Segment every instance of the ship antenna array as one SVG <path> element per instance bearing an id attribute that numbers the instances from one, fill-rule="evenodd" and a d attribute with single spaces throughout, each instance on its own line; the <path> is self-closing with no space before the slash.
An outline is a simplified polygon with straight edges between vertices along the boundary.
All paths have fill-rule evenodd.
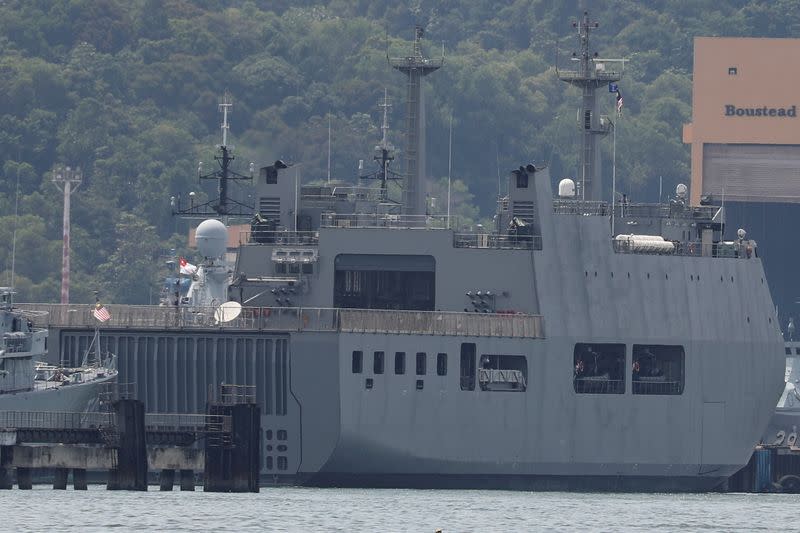
<path id="1" fill-rule="evenodd" d="M 380 143 L 375 146 L 375 154 L 373 158 L 378 166 L 378 170 L 368 174 L 358 175 L 362 179 L 380 179 L 381 200 L 388 200 L 387 184 L 389 180 L 402 178 L 401 175 L 391 170 L 389 166 L 395 158 L 394 153 L 395 147 L 389 140 L 389 132 L 388 109 L 393 106 L 389 103 L 387 88 L 384 88 L 384 100 L 377 105 L 383 110 L 383 118 L 381 127 L 382 135 Z M 358 169 L 361 170 L 361 163 Z"/>
<path id="2" fill-rule="evenodd" d="M 249 165 L 249 174 L 243 174 L 232 170 L 231 165 L 235 158 L 232 153 L 233 147 L 229 147 L 227 143 L 227 136 L 230 126 L 228 115 L 233 105 L 230 95 L 226 90 L 222 102 L 218 104 L 219 111 L 223 114 L 223 120 L 221 125 L 222 135 L 222 144 L 218 146 L 219 154 L 214 156 L 219 168 L 205 173 L 202 160 L 198 164 L 197 172 L 199 180 L 215 180 L 218 184 L 218 197 L 203 203 L 195 203 L 195 192 L 189 192 L 189 206 L 182 205 L 180 196 L 171 198 L 172 214 L 188 218 L 229 217 L 250 217 L 253 212 L 254 206 L 229 197 L 228 188 L 230 181 L 252 181 L 256 167 L 252 161 Z"/>
<path id="3" fill-rule="evenodd" d="M 584 11 L 582 19 L 572 23 L 573 28 L 576 28 L 579 42 L 579 51 L 572 54 L 571 60 L 577 64 L 577 68 L 561 71 L 556 63 L 556 71 L 559 79 L 580 89 L 582 93 L 581 107 L 578 113 L 578 124 L 581 133 L 580 170 L 579 178 L 582 200 L 600 200 L 602 192 L 600 161 L 597 145 L 597 139 L 610 133 L 611 124 L 607 117 L 601 116 L 598 110 L 596 90 L 602 86 L 621 80 L 625 60 L 601 59 L 597 53 L 590 54 L 590 33 L 599 27 L 599 23 L 590 21 L 588 11 Z M 622 66 L 619 70 L 605 68 L 607 63 Z"/>
<path id="4" fill-rule="evenodd" d="M 424 215 L 426 210 L 424 178 L 425 174 L 425 128 L 422 103 L 423 93 L 421 89 L 422 78 L 434 72 L 443 66 L 444 58 L 436 60 L 425 58 L 422 53 L 422 38 L 424 34 L 423 28 L 418 25 L 415 29 L 412 55 L 403 57 L 388 58 L 389 65 L 407 76 L 406 134 L 405 153 L 405 181 L 403 191 L 403 214 L 410 215 Z"/>

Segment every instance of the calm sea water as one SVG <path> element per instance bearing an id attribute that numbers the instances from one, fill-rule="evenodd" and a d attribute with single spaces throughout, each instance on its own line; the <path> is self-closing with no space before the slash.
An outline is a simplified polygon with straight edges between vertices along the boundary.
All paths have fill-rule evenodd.
<path id="1" fill-rule="evenodd" d="M 433 532 L 440 527 L 444 533 L 464 532 L 583 531 L 797 531 L 799 496 L 742 494 L 671 495 L 543 493 L 492 491 L 384 490 L 280 488 L 263 489 L 259 494 L 223 494 L 149 491 L 145 493 L 109 492 L 102 486 L 91 486 L 88 492 L 54 491 L 49 486 L 37 486 L 31 491 L 0 491 L 0 530 L 8 531 L 261 531 L 314 532 L 336 531 L 397 532 Z"/>

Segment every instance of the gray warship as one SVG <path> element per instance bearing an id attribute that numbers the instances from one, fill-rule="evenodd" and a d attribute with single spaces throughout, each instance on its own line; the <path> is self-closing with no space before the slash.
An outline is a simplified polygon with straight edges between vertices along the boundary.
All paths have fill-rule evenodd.
<path id="1" fill-rule="evenodd" d="M 48 355 L 47 345 L 48 331 L 34 324 L 44 319 L 43 314 L 14 308 L 12 304 L 13 288 L 0 288 L 0 411 L 51 411 L 82 412 L 97 408 L 100 395 L 104 385 L 114 381 L 117 372 L 112 368 L 85 365 L 74 368 L 66 368 L 45 363 Z"/>
<path id="2" fill-rule="evenodd" d="M 224 140 L 213 177 L 219 180 L 220 199 L 209 204 L 215 217 L 200 224 L 196 232 L 200 259 L 191 294 L 163 307 L 107 305 L 113 318 L 102 325 L 104 346 L 117 355 L 121 382 L 132 383 L 150 412 L 202 412 L 220 382 L 255 386 L 262 415 L 262 482 L 326 486 L 504 488 L 555 490 L 714 491 L 747 462 L 769 421 L 784 384 L 784 345 L 756 243 L 742 230 L 726 241 L 722 207 L 687 205 L 685 187 L 667 204 L 640 204 L 621 199 L 601 201 L 599 139 L 612 132 L 614 118 L 600 114 L 595 90 L 620 78 L 589 55 L 590 22 L 586 14 L 576 25 L 582 46 L 573 71 L 559 71 L 560 78 L 582 89 L 580 177 L 554 182 L 546 165 L 523 162 L 508 175 L 508 194 L 500 199 L 493 229 L 461 228 L 453 218 L 426 214 L 421 79 L 443 65 L 422 55 L 418 31 L 412 55 L 389 60 L 407 78 L 408 98 L 402 200 L 391 200 L 386 184 L 393 153 L 385 133 L 375 152 L 379 179 L 369 186 L 299 185 L 283 171 L 284 161 L 260 169 L 254 188 L 256 218 L 242 235 L 233 266 L 224 259 L 228 232 L 223 222 L 245 206 L 226 201 L 227 178 L 247 178 L 231 170 L 232 155 Z M 90 341 L 91 307 L 49 305 L 52 350 L 64 359 L 75 358 Z M 177 211 L 202 219 L 204 207 L 192 205 Z"/>

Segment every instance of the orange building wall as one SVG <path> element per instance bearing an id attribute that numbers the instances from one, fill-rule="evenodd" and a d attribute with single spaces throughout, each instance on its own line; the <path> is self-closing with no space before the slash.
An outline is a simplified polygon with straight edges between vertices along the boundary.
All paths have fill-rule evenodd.
<path id="1" fill-rule="evenodd" d="M 691 201 L 697 205 L 702 189 L 703 143 L 750 144 L 800 144 L 800 116 L 789 117 L 767 116 L 726 116 L 726 105 L 733 105 L 739 108 L 795 108 L 795 112 L 800 114 L 800 39 L 733 38 L 695 37 L 694 44 L 692 123 L 684 127 L 684 141 L 692 144 L 691 154 L 692 174 Z M 728 74 L 731 67 L 737 68 L 736 76 Z"/>

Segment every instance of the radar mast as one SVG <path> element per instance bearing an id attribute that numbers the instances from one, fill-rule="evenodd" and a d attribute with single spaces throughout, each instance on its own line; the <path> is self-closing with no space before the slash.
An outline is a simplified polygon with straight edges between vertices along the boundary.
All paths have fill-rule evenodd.
<path id="1" fill-rule="evenodd" d="M 421 42 L 424 31 L 421 26 L 415 26 L 415 37 L 412 55 L 404 57 L 388 59 L 390 65 L 407 76 L 407 105 L 405 158 L 406 162 L 404 187 L 403 192 L 403 213 L 409 215 L 424 215 L 426 211 L 424 186 L 425 170 L 425 123 L 423 94 L 421 90 L 421 79 L 442 67 L 443 63 L 443 58 L 436 60 L 426 58 L 422 55 Z"/>
<path id="2" fill-rule="evenodd" d="M 581 144 L 580 157 L 581 165 L 580 176 L 577 177 L 581 184 L 581 199 L 590 200 L 600 200 L 602 196 L 602 188 L 600 155 L 597 149 L 597 138 L 608 134 L 613 126 L 608 117 L 599 115 L 597 103 L 596 91 L 599 87 L 621 80 L 621 71 L 606 70 L 607 63 L 620 63 L 624 66 L 624 60 L 599 59 L 597 53 L 590 55 L 589 41 L 590 33 L 599 27 L 599 23 L 590 21 L 587 10 L 580 21 L 573 21 L 572 26 L 577 29 L 580 48 L 578 53 L 573 52 L 571 60 L 578 65 L 576 70 L 560 70 L 556 67 L 559 79 L 580 88 L 582 92 L 582 101 L 578 116 L 578 123 L 581 133 Z"/>
<path id="3" fill-rule="evenodd" d="M 217 147 L 220 154 L 213 156 L 219 168 L 204 174 L 203 161 L 199 161 L 197 171 L 199 180 L 216 180 L 218 184 L 218 197 L 201 204 L 194 204 L 194 193 L 190 193 L 189 207 L 182 205 L 180 196 L 178 196 L 176 205 L 174 196 L 172 200 L 173 214 L 189 218 L 227 217 L 250 217 L 253 212 L 254 206 L 229 197 L 228 187 L 231 180 L 238 181 L 252 180 L 254 173 L 254 162 L 249 164 L 249 175 L 239 173 L 231 169 L 231 164 L 235 158 L 232 154 L 234 147 L 228 146 L 227 137 L 230 126 L 228 119 L 228 115 L 233 105 L 230 95 L 226 90 L 222 102 L 217 105 L 219 110 L 223 115 L 223 120 L 221 125 L 222 137 L 222 144 Z"/>

